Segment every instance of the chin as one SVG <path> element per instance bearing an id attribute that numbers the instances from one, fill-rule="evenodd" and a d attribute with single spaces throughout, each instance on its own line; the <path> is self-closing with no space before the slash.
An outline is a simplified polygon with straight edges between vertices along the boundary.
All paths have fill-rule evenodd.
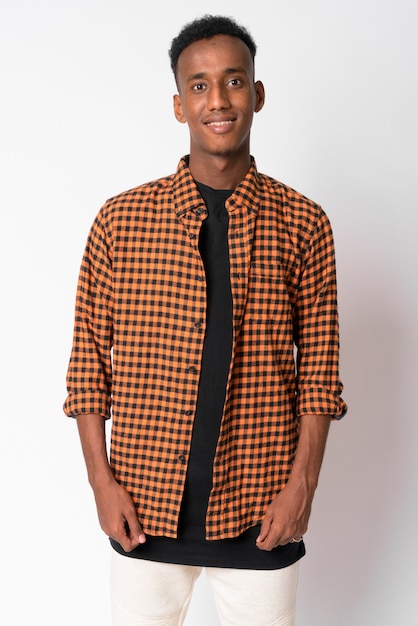
<path id="1" fill-rule="evenodd" d="M 225 157 L 233 155 L 236 151 L 235 147 L 230 146 L 226 146 L 224 147 L 219 147 L 214 149 L 213 154 L 216 156 L 225 156 Z"/>
<path id="2" fill-rule="evenodd" d="M 224 150 L 220 150 L 215 152 L 214 155 L 218 157 L 228 157 L 233 155 L 234 151 L 231 149 L 226 149 Z"/>

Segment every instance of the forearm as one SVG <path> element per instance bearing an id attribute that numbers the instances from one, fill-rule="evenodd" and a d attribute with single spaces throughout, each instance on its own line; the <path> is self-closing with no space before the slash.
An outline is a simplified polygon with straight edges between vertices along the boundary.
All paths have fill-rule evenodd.
<path id="1" fill-rule="evenodd" d="M 105 420 L 100 414 L 84 414 L 77 417 L 78 428 L 83 452 L 86 464 L 89 481 L 94 493 L 100 524 L 104 532 L 118 542 L 126 551 L 130 551 L 140 544 L 145 542 L 146 538 L 139 522 L 134 504 L 128 492 L 115 480 L 109 464 L 106 445 L 105 426 Z"/>
<path id="2" fill-rule="evenodd" d="M 294 484 L 298 483 L 306 488 L 312 497 L 317 486 L 322 463 L 331 420 L 328 416 L 320 415 L 303 415 L 300 420 L 300 430 L 298 443 L 292 470 L 289 481 Z"/>
<path id="3" fill-rule="evenodd" d="M 77 424 L 83 453 L 86 465 L 89 482 L 93 489 L 99 484 L 114 478 L 108 460 L 105 430 L 105 420 L 101 415 L 95 414 L 82 414 L 77 416 Z"/>

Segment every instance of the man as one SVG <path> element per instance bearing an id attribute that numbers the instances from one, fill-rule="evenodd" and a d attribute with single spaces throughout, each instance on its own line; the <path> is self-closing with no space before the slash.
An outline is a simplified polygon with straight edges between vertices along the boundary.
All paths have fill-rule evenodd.
<path id="1" fill-rule="evenodd" d="M 241 626 L 294 625 L 298 562 L 305 553 L 302 537 L 306 531 L 330 422 L 346 413 L 338 371 L 338 328 L 334 250 L 330 224 L 321 207 L 279 182 L 258 172 L 250 151 L 250 132 L 254 113 L 264 106 L 264 86 L 254 79 L 255 44 L 249 32 L 227 17 L 206 16 L 186 25 L 173 42 L 169 53 L 178 91 L 174 98 L 175 119 L 189 126 L 190 154 L 181 160 L 175 174 L 141 186 L 109 200 L 100 211 L 90 231 L 78 282 L 73 350 L 68 372 L 68 396 L 63 410 L 77 419 L 82 446 L 102 528 L 112 544 L 112 604 L 114 625 L 182 624 L 195 581 L 204 566 L 214 591 L 221 624 Z M 106 448 L 105 421 L 112 414 L 110 462 Z"/>

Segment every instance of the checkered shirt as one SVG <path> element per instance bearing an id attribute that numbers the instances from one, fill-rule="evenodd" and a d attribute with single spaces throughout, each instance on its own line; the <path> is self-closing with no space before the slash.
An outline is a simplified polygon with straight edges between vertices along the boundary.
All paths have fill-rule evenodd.
<path id="1" fill-rule="evenodd" d="M 184 157 L 175 174 L 135 188 L 107 201 L 96 217 L 89 234 L 78 280 L 73 346 L 67 376 L 68 395 L 63 407 L 67 416 L 96 413 L 112 420 L 110 462 L 116 479 L 130 492 L 146 534 L 176 537 L 190 449 L 206 324 L 206 285 L 204 268 L 198 249 L 200 226 L 208 213 Z M 261 521 L 267 506 L 287 482 L 297 444 L 299 416 L 314 414 L 340 418 L 346 411 L 338 369 L 339 348 L 334 247 L 330 221 L 319 206 L 287 186 L 257 171 L 254 159 L 247 174 L 226 203 L 229 216 L 228 238 L 233 309 L 233 348 L 220 432 L 213 467 L 213 483 L 207 510 L 206 539 L 232 538 Z"/>

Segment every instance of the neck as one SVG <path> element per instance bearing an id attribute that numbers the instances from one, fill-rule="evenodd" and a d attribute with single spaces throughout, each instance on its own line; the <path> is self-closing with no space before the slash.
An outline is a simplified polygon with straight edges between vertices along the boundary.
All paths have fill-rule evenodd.
<path id="1" fill-rule="evenodd" d="M 236 159 L 232 160 L 229 156 L 216 156 L 212 155 L 208 158 L 207 154 L 204 158 L 195 155 L 191 152 L 189 160 L 189 167 L 193 177 L 197 181 L 215 189 L 235 189 L 241 182 L 247 173 L 249 169 L 251 162 L 249 154 L 245 155 L 245 158 Z"/>

